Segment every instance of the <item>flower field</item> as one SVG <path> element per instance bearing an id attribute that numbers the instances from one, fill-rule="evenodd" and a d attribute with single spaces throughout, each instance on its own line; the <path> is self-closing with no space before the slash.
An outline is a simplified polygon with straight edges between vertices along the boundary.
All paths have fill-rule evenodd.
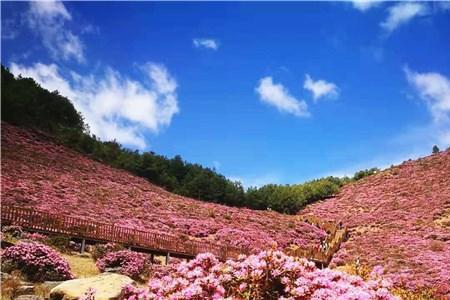
<path id="1" fill-rule="evenodd" d="M 395 284 L 411 289 L 426 287 L 435 288 L 439 294 L 450 296 L 450 151 L 448 150 L 419 160 L 409 161 L 362 180 L 356 183 L 345 186 L 335 198 L 311 205 L 301 212 L 302 215 L 312 214 L 331 220 L 342 220 L 350 229 L 350 238 L 333 258 L 332 265 L 352 264 L 359 255 L 362 264 L 373 266 L 380 264 L 384 266 L 388 276 Z"/>
<path id="2" fill-rule="evenodd" d="M 275 242 L 282 248 L 294 244 L 304 247 L 318 245 L 325 234 L 323 230 L 299 220 L 294 216 L 289 216 L 270 211 L 255 211 L 202 202 L 170 193 L 141 178 L 92 160 L 76 152 L 52 143 L 51 139 L 33 131 L 27 131 L 3 122 L 2 127 L 2 203 L 36 208 L 48 212 L 81 217 L 95 221 L 113 222 L 117 225 L 178 235 L 182 238 L 192 238 L 212 240 L 255 250 L 267 247 Z"/>
<path id="3" fill-rule="evenodd" d="M 166 273 L 157 274 L 150 280 L 147 288 L 136 288 L 129 285 L 125 290 L 122 300 L 156 300 L 171 299 L 175 300 L 192 299 L 244 299 L 263 300 L 278 299 L 282 300 L 309 299 L 355 299 L 394 300 L 398 298 L 389 293 L 391 283 L 381 277 L 382 273 L 379 269 L 371 274 L 370 280 L 364 281 L 359 277 L 328 269 L 317 269 L 314 264 L 304 259 L 293 258 L 279 251 L 270 251 L 261 251 L 258 255 L 242 256 L 237 260 L 229 260 L 222 264 L 211 254 L 199 254 L 195 259 L 188 262 L 182 262 Z"/>

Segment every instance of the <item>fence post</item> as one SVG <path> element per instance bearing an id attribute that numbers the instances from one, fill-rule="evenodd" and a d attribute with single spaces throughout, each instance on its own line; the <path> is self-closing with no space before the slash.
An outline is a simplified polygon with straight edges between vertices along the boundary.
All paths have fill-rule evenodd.
<path id="1" fill-rule="evenodd" d="M 168 265 L 170 260 L 170 252 L 167 252 L 166 257 L 166 265 Z"/>
<path id="2" fill-rule="evenodd" d="M 85 239 L 82 239 L 80 252 L 83 253 L 84 253 L 85 249 L 85 243 L 86 243 Z"/>

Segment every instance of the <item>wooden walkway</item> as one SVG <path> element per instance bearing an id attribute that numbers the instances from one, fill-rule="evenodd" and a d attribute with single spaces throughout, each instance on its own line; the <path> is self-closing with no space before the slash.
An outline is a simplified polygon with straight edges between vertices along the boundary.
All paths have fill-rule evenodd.
<path id="1" fill-rule="evenodd" d="M 230 258 L 235 258 L 240 254 L 246 254 L 246 250 L 226 245 L 211 243 L 206 241 L 184 240 L 177 236 L 148 231 L 142 231 L 110 224 L 91 221 L 82 218 L 67 216 L 62 216 L 32 209 L 2 205 L 1 210 L 1 217 L 2 225 L 8 224 L 22 226 L 24 229 L 49 234 L 59 234 L 83 240 L 95 242 L 114 242 L 155 254 L 160 254 L 182 258 L 192 258 L 200 253 L 209 252 L 224 260 Z"/>
<path id="2" fill-rule="evenodd" d="M 27 230 L 50 234 L 59 234 L 82 240 L 84 245 L 84 241 L 93 242 L 115 242 L 134 249 L 160 255 L 166 255 L 167 261 L 170 256 L 182 258 L 192 258 L 201 253 L 208 252 L 223 260 L 231 258 L 236 258 L 241 254 L 249 254 L 247 250 L 227 245 L 213 243 L 205 241 L 183 240 L 178 236 L 148 231 L 143 231 L 111 224 L 92 221 L 77 217 L 62 216 L 32 209 L 18 207 L 14 206 L 2 205 L 1 210 L 1 217 L 2 225 L 18 225 Z M 324 230 L 328 233 L 326 241 L 328 247 L 325 252 L 319 246 L 308 249 L 299 248 L 294 246 L 286 249 L 287 254 L 299 257 L 304 257 L 313 261 L 320 267 L 326 267 L 347 236 L 347 229 L 335 223 L 324 221 L 314 216 L 305 216 L 300 219 Z"/>
<path id="3" fill-rule="evenodd" d="M 327 232 L 328 236 L 325 240 L 327 247 L 325 250 L 318 246 L 310 249 L 304 249 L 292 247 L 285 252 L 293 256 L 304 257 L 315 262 L 317 266 L 322 267 L 327 267 L 331 261 L 335 253 L 339 250 L 341 243 L 345 241 L 348 237 L 348 231 L 346 227 L 340 225 L 333 222 L 323 220 L 313 215 L 310 215 L 301 217 L 299 219 L 322 229 Z"/>

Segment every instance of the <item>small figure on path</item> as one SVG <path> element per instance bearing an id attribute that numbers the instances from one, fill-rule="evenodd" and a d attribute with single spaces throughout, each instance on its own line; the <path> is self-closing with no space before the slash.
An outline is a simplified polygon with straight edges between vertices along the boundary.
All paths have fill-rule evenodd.
<path id="1" fill-rule="evenodd" d="M 359 255 L 356 259 L 355 264 L 355 270 L 357 275 L 359 275 L 360 267 L 360 260 Z"/>

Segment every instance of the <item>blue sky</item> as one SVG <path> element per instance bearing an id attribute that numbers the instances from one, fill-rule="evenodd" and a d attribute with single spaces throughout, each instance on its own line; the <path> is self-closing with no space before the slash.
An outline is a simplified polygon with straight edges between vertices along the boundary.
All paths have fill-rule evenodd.
<path id="1" fill-rule="evenodd" d="M 179 153 L 186 160 L 215 168 L 229 178 L 241 180 L 247 186 L 268 183 L 294 183 L 326 175 L 342 175 L 373 166 L 384 167 L 412 158 L 429 154 L 434 143 L 445 149 L 450 143 L 450 2 L 287 2 L 283 3 L 253 2 L 206 3 L 144 2 L 2 2 L 2 63 L 17 75 L 32 76 L 43 86 L 69 97 L 86 118 L 92 132 L 105 139 L 115 139 L 131 148 L 154 151 L 171 157 Z"/>

